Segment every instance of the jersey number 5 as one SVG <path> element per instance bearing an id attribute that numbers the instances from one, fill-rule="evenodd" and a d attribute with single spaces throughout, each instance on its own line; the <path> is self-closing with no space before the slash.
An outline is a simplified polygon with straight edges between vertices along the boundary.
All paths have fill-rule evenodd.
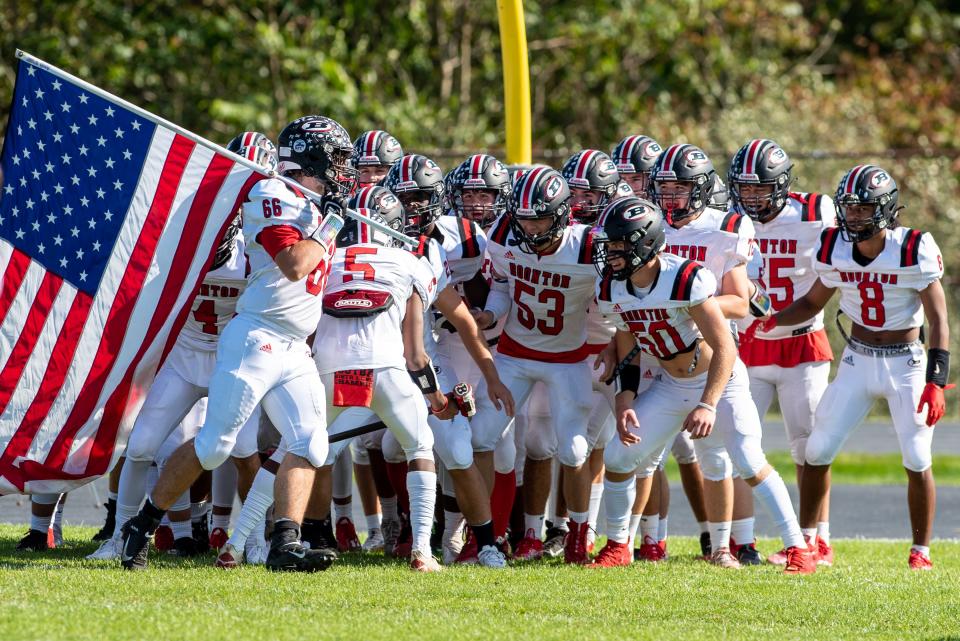
<path id="1" fill-rule="evenodd" d="M 876 327 L 882 327 L 885 322 L 885 311 L 883 305 L 883 289 L 881 284 L 876 282 L 860 282 L 858 286 L 861 299 L 861 318 L 865 326 Z"/>
<path id="2" fill-rule="evenodd" d="M 537 319 L 533 311 L 527 303 L 522 301 L 525 294 L 533 295 L 537 293 L 533 286 L 516 279 L 513 299 L 517 310 L 517 318 L 521 325 L 527 329 L 531 330 L 535 328 L 542 334 L 552 336 L 560 334 L 563 329 L 563 312 L 565 304 L 564 294 L 558 290 L 544 289 L 535 299 L 546 308 L 546 319 Z"/>
<path id="3" fill-rule="evenodd" d="M 767 259 L 766 279 L 767 290 L 774 310 L 780 310 L 790 305 L 794 299 L 794 285 L 791 279 L 781 275 L 781 269 L 793 269 L 795 265 L 795 259 L 791 257 L 772 257 Z M 783 295 L 778 294 L 775 290 L 783 289 Z"/>

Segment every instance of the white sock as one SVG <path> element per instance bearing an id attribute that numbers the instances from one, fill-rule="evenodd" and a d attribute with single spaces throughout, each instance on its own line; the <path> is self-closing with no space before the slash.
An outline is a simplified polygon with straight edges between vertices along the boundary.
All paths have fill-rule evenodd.
<path id="1" fill-rule="evenodd" d="M 370 532 L 381 529 L 382 519 L 380 512 L 369 515 L 365 515 L 366 527 L 369 533 Z"/>
<path id="2" fill-rule="evenodd" d="M 629 532 L 629 542 L 631 546 L 635 545 L 636 538 L 641 520 L 641 514 L 631 514 L 630 517 L 628 534 Z"/>
<path id="3" fill-rule="evenodd" d="M 580 524 L 588 522 L 589 515 L 589 511 L 583 512 L 576 512 L 568 510 L 569 520 L 574 522 Z"/>
<path id="4" fill-rule="evenodd" d="M 643 545 L 656 544 L 659 528 L 659 514 L 642 515 L 640 522 L 640 540 Z"/>
<path id="5" fill-rule="evenodd" d="M 540 538 L 542 534 L 545 517 L 544 514 L 533 515 L 525 513 L 524 518 L 525 537 L 532 529 L 534 538 Z"/>
<path id="6" fill-rule="evenodd" d="M 443 541 L 449 541 L 462 529 L 464 522 L 464 518 L 462 512 L 452 512 L 444 509 L 444 526 Z"/>
<path id="7" fill-rule="evenodd" d="M 730 521 L 726 522 L 708 522 L 708 526 L 711 540 L 711 547 L 714 552 L 722 548 L 729 548 L 730 530 Z"/>
<path id="8" fill-rule="evenodd" d="M 698 522 L 699 529 L 701 534 L 709 531 L 709 525 L 707 521 L 701 521 L 703 522 Z"/>
<path id="9" fill-rule="evenodd" d="M 225 514 L 217 514 L 212 514 L 211 529 L 215 529 L 219 528 L 225 531 L 228 529 L 231 516 L 231 513 Z"/>
<path id="10" fill-rule="evenodd" d="M 594 531 L 597 527 L 597 521 L 600 509 L 603 492 L 603 482 L 591 484 L 591 488 L 590 495 L 588 513 L 588 519 L 590 526 Z"/>
<path id="11" fill-rule="evenodd" d="M 387 498 L 380 498 L 380 501 L 382 513 L 382 518 L 385 520 L 391 520 L 395 521 L 398 519 L 397 504 L 397 496 Z"/>
<path id="12" fill-rule="evenodd" d="M 824 540 L 825 544 L 829 545 L 830 540 L 830 536 L 829 521 L 821 521 L 817 523 L 817 536 Z"/>
<path id="13" fill-rule="evenodd" d="M 816 528 L 801 528 L 801 534 L 805 541 L 809 540 L 811 544 L 814 544 L 817 533 Z"/>
<path id="14" fill-rule="evenodd" d="M 53 515 L 47 516 L 39 516 L 31 514 L 30 525 L 30 529 L 42 532 L 46 534 L 52 523 Z"/>
<path id="15" fill-rule="evenodd" d="M 64 508 L 65 499 L 58 500 L 58 502 L 52 518 L 52 527 L 56 530 L 62 529 L 62 523 Z"/>
<path id="16" fill-rule="evenodd" d="M 118 493 L 114 492 L 110 491 L 112 492 L 108 492 L 108 500 L 112 500 L 116 501 L 118 498 Z"/>
<path id="17" fill-rule="evenodd" d="M 170 526 L 170 522 L 169 515 L 168 513 L 164 513 L 164 515 L 161 519 L 160 523 L 160 527 L 165 527 L 169 528 Z"/>
<path id="18" fill-rule="evenodd" d="M 239 550 L 245 549 L 246 540 L 250 537 L 255 528 L 259 526 L 262 533 L 264 520 L 268 509 L 273 504 L 275 475 L 261 466 L 255 477 L 235 524 L 233 532 L 227 542 Z"/>
<path id="19" fill-rule="evenodd" d="M 929 546 L 924 546 L 916 544 L 911 545 L 911 550 L 916 551 L 920 553 L 925 557 L 929 559 L 930 557 L 930 550 Z"/>
<path id="20" fill-rule="evenodd" d="M 150 462 L 127 459 L 124 464 L 119 481 L 116 512 L 116 523 L 113 537 L 119 537 L 121 528 L 126 522 L 136 516 L 146 495 L 149 477 L 154 475 L 156 469 Z"/>
<path id="21" fill-rule="evenodd" d="M 630 538 L 629 527 L 631 510 L 636 494 L 636 485 L 635 478 L 631 477 L 624 481 L 616 482 L 605 479 L 604 484 L 604 492 L 606 508 L 606 533 L 609 540 L 626 544 Z"/>
<path id="22" fill-rule="evenodd" d="M 198 522 L 207 517 L 207 515 L 210 509 L 210 504 L 206 501 L 202 501 L 191 504 L 191 520 L 194 522 Z"/>
<path id="23" fill-rule="evenodd" d="M 746 545 L 754 542 L 755 538 L 754 529 L 755 517 L 748 517 L 748 518 L 733 520 L 731 524 L 731 538 L 739 545 Z"/>
<path id="24" fill-rule="evenodd" d="M 408 471 L 406 483 L 410 504 L 410 518 L 413 541 L 412 549 L 431 555 L 430 541 L 431 529 L 433 521 L 436 496 L 437 476 L 435 472 L 419 471 Z"/>
<path id="25" fill-rule="evenodd" d="M 803 537 L 805 533 L 801 532 L 796 515 L 793 508 L 788 491 L 780 475 L 776 470 L 772 470 L 764 480 L 753 488 L 753 496 L 763 504 L 768 513 L 773 519 L 779 531 L 785 547 L 805 547 Z"/>
<path id="26" fill-rule="evenodd" d="M 171 521 L 170 524 L 174 539 L 187 538 L 192 538 L 192 521 L 188 519 L 184 521 Z"/>
<path id="27" fill-rule="evenodd" d="M 352 501 L 342 504 L 334 503 L 335 522 L 342 518 L 346 517 L 352 521 Z"/>
<path id="28" fill-rule="evenodd" d="M 191 507 L 190 502 L 190 490 L 188 489 L 171 505 L 168 511 L 185 511 Z"/>
<path id="29" fill-rule="evenodd" d="M 668 534 L 668 515 L 660 516 L 657 538 L 658 541 L 666 541 Z"/>

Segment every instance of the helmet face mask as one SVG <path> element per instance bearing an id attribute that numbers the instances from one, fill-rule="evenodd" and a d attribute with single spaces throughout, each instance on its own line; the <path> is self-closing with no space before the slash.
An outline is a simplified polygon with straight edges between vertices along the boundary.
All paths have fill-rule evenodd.
<path id="1" fill-rule="evenodd" d="M 598 150 L 586 149 L 571 156 L 563 165 L 562 173 L 571 191 L 571 215 L 576 222 L 593 225 L 603 208 L 616 194 L 620 176 L 616 166 L 606 154 Z"/>
<path id="2" fill-rule="evenodd" d="M 406 212 L 407 219 L 404 231 L 408 236 L 417 237 L 424 233 L 443 212 L 446 190 L 443 173 L 438 165 L 432 160 L 424 156 L 414 154 L 405 156 L 393 166 L 380 184 L 394 193 L 403 205 Z"/>
<path id="3" fill-rule="evenodd" d="M 773 141 L 765 139 L 755 139 L 742 146 L 734 156 L 728 174 L 729 192 L 737 209 L 751 218 L 761 223 L 770 221 L 783 210 L 789 195 L 789 189 L 793 181 L 792 176 L 793 164 L 782 148 Z"/>
<path id="4" fill-rule="evenodd" d="M 457 214 L 465 217 L 476 223 L 486 231 L 506 209 L 506 199 L 502 191 L 497 191 L 489 189 L 463 188 L 454 193 L 453 202 L 453 208 Z"/>
<path id="5" fill-rule="evenodd" d="M 664 220 L 660 209 L 652 202 L 635 197 L 626 197 L 609 204 L 605 209 L 601 218 L 603 225 L 594 230 L 593 264 L 601 277 L 609 276 L 616 280 L 626 280 L 638 270 L 653 260 L 665 246 Z"/>
<path id="6" fill-rule="evenodd" d="M 648 188 L 648 194 L 655 203 L 659 205 L 668 224 L 677 227 L 697 217 L 706 209 L 717 184 L 717 175 L 712 163 L 705 153 L 696 146 L 687 144 L 677 144 L 669 147 L 658 156 L 651 173 L 651 178 Z M 689 188 L 681 187 L 688 184 Z"/>
<path id="7" fill-rule="evenodd" d="M 403 157 L 403 151 L 397 139 L 384 130 L 372 130 L 363 133 L 353 142 L 352 163 L 358 170 L 358 180 L 360 187 L 380 183 L 391 167 Z"/>
<path id="8" fill-rule="evenodd" d="M 869 240 L 885 229 L 895 227 L 899 209 L 897 184 L 887 171 L 873 165 L 859 165 L 846 173 L 839 183 L 834 199 L 837 221 L 843 240 L 847 242 L 858 242 Z"/>
<path id="9" fill-rule="evenodd" d="M 505 166 L 493 156 L 482 154 L 476 154 L 468 158 L 447 175 L 449 206 L 457 215 L 466 217 L 478 224 L 483 228 L 487 228 L 506 211 L 508 199 L 512 191 L 510 174 Z"/>
<path id="10" fill-rule="evenodd" d="M 534 255 L 544 251 L 561 238 L 564 230 L 568 224 L 570 212 L 570 192 L 566 182 L 558 171 L 545 167 L 537 167 L 525 173 L 518 179 L 513 191 L 508 209 L 510 226 L 520 250 Z"/>

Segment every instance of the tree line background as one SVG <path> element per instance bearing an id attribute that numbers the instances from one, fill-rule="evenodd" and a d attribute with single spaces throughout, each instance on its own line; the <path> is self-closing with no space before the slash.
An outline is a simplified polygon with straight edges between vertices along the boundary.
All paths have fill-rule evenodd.
<path id="1" fill-rule="evenodd" d="M 665 145 L 689 141 L 707 150 L 723 176 L 732 153 L 751 137 L 776 139 L 794 158 L 798 190 L 832 193 L 845 170 L 861 161 L 882 164 L 900 183 L 903 223 L 935 233 L 948 268 L 945 283 L 954 319 L 960 318 L 960 87 L 960 6 L 947 1 L 822 0 L 769 3 L 756 0 L 526 0 L 525 7 L 530 60 L 535 158 L 557 166 L 579 147 L 609 149 L 627 133 L 646 133 Z M 431 154 L 446 170 L 477 149 L 502 154 L 504 118 L 497 10 L 494 0 L 305 1 L 189 0 L 8 0 L 0 5 L 0 121 L 6 122 L 15 74 L 14 50 L 19 47 L 213 140 L 225 142 L 240 130 L 257 129 L 275 136 L 286 122 L 306 113 L 330 114 L 355 135 L 368 128 L 383 128 L 396 135 L 406 150 Z"/>

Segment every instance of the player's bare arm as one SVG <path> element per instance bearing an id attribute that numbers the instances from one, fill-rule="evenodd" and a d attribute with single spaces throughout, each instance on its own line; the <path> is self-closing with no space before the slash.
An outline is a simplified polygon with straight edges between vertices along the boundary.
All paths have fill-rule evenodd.
<path id="1" fill-rule="evenodd" d="M 274 260 L 285 277 L 292 282 L 300 281 L 315 270 L 318 264 L 328 257 L 327 247 L 309 237 L 285 248 L 276 254 Z"/>
<path id="2" fill-rule="evenodd" d="M 714 297 L 726 319 L 740 319 L 746 317 L 750 311 L 749 301 L 751 296 L 752 286 L 747 276 L 746 265 L 738 265 L 724 274 L 722 280 L 720 294 Z"/>
<path id="3" fill-rule="evenodd" d="M 943 390 L 948 388 L 946 384 L 949 367 L 949 329 L 945 296 L 941 281 L 937 279 L 919 293 L 929 331 L 928 344 L 928 380 L 917 408 L 917 413 L 923 413 L 926 408 L 926 424 L 932 428 L 946 412 Z"/>
<path id="4" fill-rule="evenodd" d="M 415 372 L 432 371 L 432 365 L 423 342 L 423 319 L 424 309 L 423 302 L 418 294 L 414 293 L 407 300 L 406 311 L 402 326 L 402 331 L 404 346 L 404 355 L 408 371 Z M 425 397 L 431 406 L 431 411 L 439 418 L 443 420 L 450 420 L 457 412 L 456 404 L 450 403 L 446 395 L 434 383 L 432 391 L 424 392 Z M 434 382 L 437 377 L 433 375 Z"/>
<path id="5" fill-rule="evenodd" d="M 498 374 L 491 354 L 477 322 L 453 286 L 448 286 L 437 296 L 434 305 L 455 328 L 471 358 L 476 362 L 486 382 L 490 399 L 498 410 L 502 410 L 509 416 L 514 416 L 514 399 L 509 389 L 504 386 Z"/>
<path id="6" fill-rule="evenodd" d="M 639 421 L 632 406 L 638 394 L 632 390 L 633 384 L 625 383 L 621 378 L 620 389 L 615 398 L 615 409 L 617 429 L 620 440 L 628 446 L 640 442 L 640 437 L 634 433 L 630 431 L 630 427 L 639 428 Z M 621 361 L 632 352 L 636 344 L 636 339 L 631 332 L 618 329 L 612 341 L 615 346 L 617 363 Z M 639 367 L 634 363 L 640 359 L 638 353 L 631 363 L 621 371 L 621 377 L 635 376 L 639 380 Z"/>

